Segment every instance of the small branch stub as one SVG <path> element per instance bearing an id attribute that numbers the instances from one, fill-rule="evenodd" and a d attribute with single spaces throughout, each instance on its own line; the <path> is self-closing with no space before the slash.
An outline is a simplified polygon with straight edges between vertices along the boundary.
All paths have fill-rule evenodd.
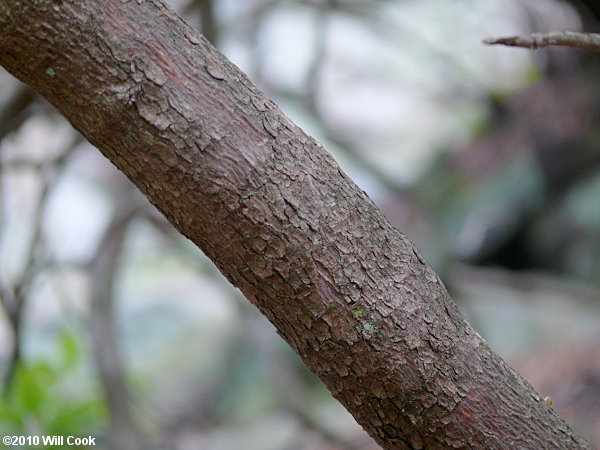
<path id="1" fill-rule="evenodd" d="M 525 36 L 517 36 L 494 38 L 488 38 L 482 41 L 484 44 L 491 45 L 498 45 L 498 44 L 516 47 L 535 49 L 551 46 L 563 46 L 590 51 L 600 51 L 600 33 L 594 33 L 575 32 L 567 31 L 560 31 L 562 32 L 535 33 Z"/>

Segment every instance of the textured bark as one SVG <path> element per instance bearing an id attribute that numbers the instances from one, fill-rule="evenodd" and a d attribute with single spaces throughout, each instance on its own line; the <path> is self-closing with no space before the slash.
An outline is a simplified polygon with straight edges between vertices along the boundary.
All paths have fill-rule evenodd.
<path id="1" fill-rule="evenodd" d="M 123 171 L 175 226 L 205 252 L 232 283 L 273 322 L 279 332 L 355 418 L 384 448 L 588 448 L 535 390 L 501 360 L 463 318 L 440 281 L 412 244 L 391 226 L 366 195 L 340 170 L 332 158 L 317 142 L 303 133 L 237 69 L 160 1 L 82 0 L 27 1 L 0 0 L 0 64 L 53 103 L 90 142 Z"/>

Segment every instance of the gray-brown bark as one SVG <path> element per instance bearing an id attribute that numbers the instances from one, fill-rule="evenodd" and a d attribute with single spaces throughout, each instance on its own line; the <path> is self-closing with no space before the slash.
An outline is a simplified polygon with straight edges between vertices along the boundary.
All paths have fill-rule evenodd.
<path id="1" fill-rule="evenodd" d="M 358 421 L 384 448 L 588 448 L 524 380 L 505 364 L 467 324 L 439 280 L 411 243 L 386 220 L 370 199 L 343 174 L 326 150 L 292 123 L 248 81 L 246 77 L 160 1 L 79 0 L 30 1 L 0 0 L 0 64 L 53 103 L 89 141 L 125 173 L 177 228 L 204 251 L 231 282 L 274 323 L 280 333 Z"/>

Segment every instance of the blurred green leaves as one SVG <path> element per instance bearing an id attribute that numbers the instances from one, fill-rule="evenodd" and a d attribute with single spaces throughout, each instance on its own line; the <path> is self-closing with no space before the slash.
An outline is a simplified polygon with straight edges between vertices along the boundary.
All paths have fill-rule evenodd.
<path id="1" fill-rule="evenodd" d="M 85 375 L 82 348 L 77 338 L 73 333 L 63 332 L 56 337 L 56 346 L 60 357 L 21 363 L 17 366 L 12 383 L 0 402 L 0 432 L 4 434 L 40 435 L 71 435 L 96 434 L 104 428 L 105 420 L 105 412 L 104 405 L 99 394 L 89 382 Z"/>

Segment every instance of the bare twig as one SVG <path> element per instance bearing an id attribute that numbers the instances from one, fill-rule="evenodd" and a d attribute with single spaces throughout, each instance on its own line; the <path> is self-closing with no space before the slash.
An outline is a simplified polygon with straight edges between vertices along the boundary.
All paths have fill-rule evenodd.
<path id="1" fill-rule="evenodd" d="M 600 51 L 600 33 L 592 33 L 578 32 L 562 31 L 560 32 L 535 33 L 525 36 L 517 36 L 494 38 L 488 38 L 482 41 L 484 44 L 491 45 L 498 45 L 498 44 L 516 47 L 535 49 L 551 46 L 564 46 L 583 50 L 594 51 Z"/>

